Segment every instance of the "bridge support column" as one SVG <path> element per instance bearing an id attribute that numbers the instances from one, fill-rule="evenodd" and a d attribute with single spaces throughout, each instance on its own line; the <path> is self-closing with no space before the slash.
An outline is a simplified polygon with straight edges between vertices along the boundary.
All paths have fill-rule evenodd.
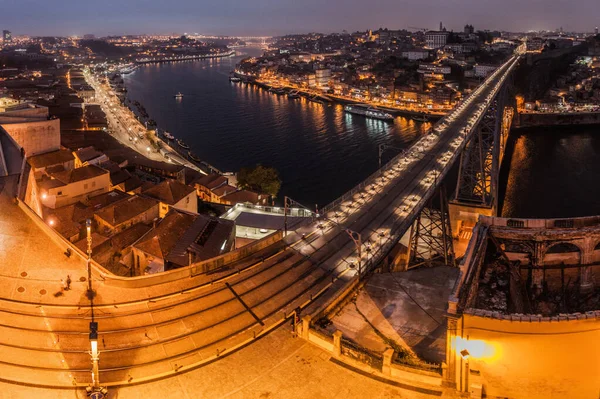
<path id="1" fill-rule="evenodd" d="M 496 216 L 498 212 L 498 183 L 500 166 L 502 161 L 507 140 L 514 115 L 514 108 L 506 105 L 508 101 L 508 89 L 506 85 L 499 93 L 483 116 L 475 129 L 461 154 L 459 165 L 459 172 L 454 197 L 451 203 L 452 227 L 459 238 L 468 239 L 472 229 L 480 215 Z"/>
<path id="2" fill-rule="evenodd" d="M 455 266 L 455 259 L 452 232 L 449 213 L 448 203 L 445 190 L 442 185 L 439 191 L 439 210 L 435 208 L 434 202 L 435 196 L 433 196 L 429 203 L 421 212 L 411 227 L 407 258 L 407 268 L 411 268 L 423 265 L 431 266 L 434 260 L 441 260 L 446 265 Z"/>

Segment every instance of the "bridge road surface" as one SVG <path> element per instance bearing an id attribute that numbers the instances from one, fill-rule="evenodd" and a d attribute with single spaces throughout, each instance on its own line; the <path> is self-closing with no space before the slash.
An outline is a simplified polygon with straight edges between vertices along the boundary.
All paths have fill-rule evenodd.
<path id="1" fill-rule="evenodd" d="M 383 248 L 389 248 L 408 228 L 425 202 L 459 154 L 466 140 L 462 129 L 484 114 L 487 98 L 497 93 L 499 86 L 518 61 L 514 56 L 494 74 L 453 113 L 436 125 L 437 133 L 428 135 L 419 140 L 405 157 L 390 164 L 382 177 L 378 176 L 361 191 L 345 197 L 338 206 L 327 211 L 328 218 L 300 227 L 286 237 L 287 248 L 279 244 L 211 275 L 200 275 L 141 289 L 121 288 L 103 280 L 93 281 L 98 294 L 94 313 L 99 324 L 100 380 L 105 386 L 126 385 L 174 375 L 210 362 L 250 342 L 282 324 L 297 306 L 302 306 L 305 314 L 335 298 L 341 290 L 357 278 L 355 245 L 343 229 L 348 228 L 361 233 L 363 238 L 362 263 L 385 255 Z M 91 311 L 85 299 L 85 283 L 75 284 L 67 300 L 49 297 L 42 303 L 29 301 L 26 296 L 16 296 L 14 278 L 0 285 L 0 374 L 3 380 L 49 387 L 74 387 L 87 385 L 91 381 L 88 332 Z M 36 282 L 23 279 L 17 283 L 24 286 L 26 292 L 35 292 Z"/>

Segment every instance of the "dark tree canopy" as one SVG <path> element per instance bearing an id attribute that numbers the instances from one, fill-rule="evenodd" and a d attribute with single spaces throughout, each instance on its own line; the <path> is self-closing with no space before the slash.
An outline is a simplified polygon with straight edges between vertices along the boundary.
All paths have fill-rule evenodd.
<path id="1" fill-rule="evenodd" d="M 276 197 L 281 185 L 281 181 L 279 179 L 278 173 L 274 168 L 258 165 L 252 168 L 242 168 L 237 175 L 239 188 L 251 190 L 256 192 L 270 195 Z"/>

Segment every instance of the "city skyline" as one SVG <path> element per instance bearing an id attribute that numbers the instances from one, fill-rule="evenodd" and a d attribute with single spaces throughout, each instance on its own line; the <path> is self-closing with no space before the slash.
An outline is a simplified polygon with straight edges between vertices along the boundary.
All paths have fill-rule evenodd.
<path id="1" fill-rule="evenodd" d="M 371 28 L 387 27 L 391 29 L 407 28 L 436 29 L 441 21 L 448 30 L 460 31 L 465 23 L 474 24 L 477 29 L 516 31 L 556 30 L 561 27 L 566 31 L 591 32 L 599 24 L 594 19 L 597 3 L 593 0 L 579 0 L 575 2 L 553 0 L 550 8 L 548 2 L 511 0 L 500 2 L 482 2 L 474 0 L 457 0 L 450 2 L 431 0 L 424 2 L 409 0 L 398 2 L 390 0 L 378 0 L 371 4 L 354 0 L 322 3 L 316 0 L 307 0 L 300 2 L 279 2 L 272 0 L 255 0 L 248 2 L 233 0 L 217 3 L 193 2 L 189 0 L 178 1 L 175 7 L 171 4 L 162 4 L 158 0 L 136 1 L 123 4 L 112 1 L 104 2 L 102 7 L 90 8 L 88 4 L 67 0 L 59 4 L 34 0 L 20 2 L 11 2 L 3 6 L 4 11 L 0 17 L 0 27 L 10 30 L 16 35 L 51 36 L 63 36 L 93 34 L 98 36 L 128 34 L 168 34 L 190 32 L 220 35 L 276 35 L 312 32 L 324 33 L 363 30 Z M 19 25 L 13 22 L 18 19 Z"/>

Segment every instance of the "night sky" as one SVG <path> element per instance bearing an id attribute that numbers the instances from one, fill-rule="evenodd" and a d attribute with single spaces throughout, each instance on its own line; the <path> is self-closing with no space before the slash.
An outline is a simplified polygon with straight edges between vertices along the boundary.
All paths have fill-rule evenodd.
<path id="1" fill-rule="evenodd" d="M 600 24 L 600 0 L 228 0 L 24 0 L 0 0 L 0 29 L 12 30 L 13 34 L 46 35 L 82 35 L 88 33 L 99 35 L 155 33 L 159 34 L 184 33 L 247 35 L 275 35 L 289 33 L 354 31 L 383 27 L 394 29 L 411 26 L 419 28 L 437 28 L 441 20 L 448 29 L 461 30 L 465 23 L 474 24 L 476 29 L 491 29 L 519 31 L 563 28 L 567 30 L 590 32 Z"/>

